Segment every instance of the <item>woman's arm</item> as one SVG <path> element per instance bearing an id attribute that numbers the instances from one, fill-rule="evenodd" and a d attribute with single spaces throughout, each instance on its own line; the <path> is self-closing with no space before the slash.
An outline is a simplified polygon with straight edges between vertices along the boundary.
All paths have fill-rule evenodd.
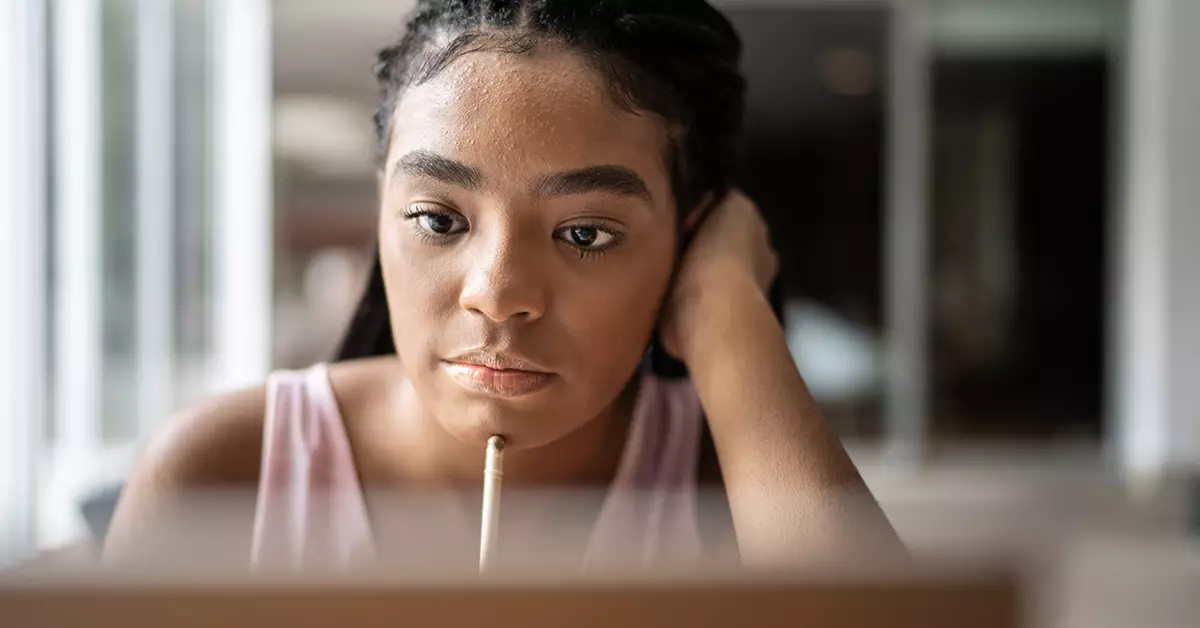
<path id="1" fill-rule="evenodd" d="M 668 348 L 686 363 L 705 409 L 721 463 L 734 526 L 743 561 L 749 564 L 793 563 L 853 557 L 871 560 L 904 555 L 903 547 L 837 438 L 824 420 L 800 376 L 764 292 L 778 266 L 758 211 L 747 198 L 734 192 L 704 224 L 688 252 L 669 309 L 664 338 Z"/>

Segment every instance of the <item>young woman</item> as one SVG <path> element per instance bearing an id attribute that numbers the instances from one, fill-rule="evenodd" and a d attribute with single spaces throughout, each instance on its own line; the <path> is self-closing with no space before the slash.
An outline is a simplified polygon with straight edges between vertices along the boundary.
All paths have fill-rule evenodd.
<path id="1" fill-rule="evenodd" d="M 539 550 L 569 565 L 601 565 L 618 558 L 640 562 L 696 558 L 733 547 L 743 563 L 758 564 L 830 558 L 852 550 L 868 557 L 900 548 L 893 532 L 805 389 L 765 293 L 778 264 L 754 204 L 733 189 L 745 85 L 737 67 L 741 43 L 727 20 L 702 0 L 422 0 L 398 44 L 381 52 L 377 69 L 383 100 L 375 121 L 380 142 L 378 262 L 339 362 L 302 372 L 275 374 L 264 387 L 219 398 L 179 417 L 150 447 L 131 478 L 116 514 L 105 552 L 113 559 L 138 554 L 165 531 L 196 522 L 171 511 L 182 496 L 203 489 L 257 486 L 253 503 L 233 504 L 233 529 L 192 528 L 189 543 L 231 534 L 241 558 L 289 564 L 423 561 L 466 567 L 476 565 L 485 442 L 496 433 L 507 439 L 499 554 L 514 563 Z M 697 485 L 720 486 L 729 526 L 710 526 L 697 504 Z M 539 499 L 507 498 L 531 487 L 575 489 Z M 668 377 L 664 352 L 685 364 L 689 377 Z M 412 498 L 461 490 L 463 499 Z"/>

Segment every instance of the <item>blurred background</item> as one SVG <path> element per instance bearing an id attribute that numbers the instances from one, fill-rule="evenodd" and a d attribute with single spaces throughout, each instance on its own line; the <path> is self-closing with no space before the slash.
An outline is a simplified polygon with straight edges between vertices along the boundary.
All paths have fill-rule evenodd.
<path id="1" fill-rule="evenodd" d="M 1186 480 L 1200 472 L 1200 78 L 1200 3 L 1192 0 L 731 0 L 721 3 L 743 35 L 750 88 L 748 191 L 763 207 L 782 258 L 788 339 L 803 374 L 901 533 L 915 549 L 952 554 L 1018 552 L 1044 560 L 1039 617 L 1052 625 L 1194 625 L 1200 581 L 1199 512 Z M 89 537 L 86 499 L 121 483 L 148 434 L 179 408 L 213 392 L 259 383 L 270 369 L 299 367 L 330 358 L 362 285 L 375 226 L 372 56 L 399 33 L 409 0 L 0 0 L 0 449 L 0 564 Z"/>

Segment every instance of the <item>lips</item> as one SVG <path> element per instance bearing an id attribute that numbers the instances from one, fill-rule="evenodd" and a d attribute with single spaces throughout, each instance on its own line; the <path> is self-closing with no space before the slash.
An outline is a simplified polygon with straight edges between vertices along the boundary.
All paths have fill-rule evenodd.
<path id="1" fill-rule="evenodd" d="M 443 367 L 451 379 L 467 390 L 487 395 L 508 398 L 517 397 L 534 393 L 550 385 L 556 376 L 547 370 L 527 360 L 503 353 L 473 351 L 445 361 Z"/>

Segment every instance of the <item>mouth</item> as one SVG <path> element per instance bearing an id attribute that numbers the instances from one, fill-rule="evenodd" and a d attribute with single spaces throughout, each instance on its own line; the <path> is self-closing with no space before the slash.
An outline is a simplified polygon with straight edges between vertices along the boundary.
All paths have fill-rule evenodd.
<path id="1" fill-rule="evenodd" d="M 462 387 L 470 391 L 496 397 L 511 398 L 532 394 L 550 385 L 555 378 L 555 374 L 527 360 L 509 354 L 477 351 L 472 351 L 450 359 L 443 361 L 443 368 L 453 381 Z"/>

